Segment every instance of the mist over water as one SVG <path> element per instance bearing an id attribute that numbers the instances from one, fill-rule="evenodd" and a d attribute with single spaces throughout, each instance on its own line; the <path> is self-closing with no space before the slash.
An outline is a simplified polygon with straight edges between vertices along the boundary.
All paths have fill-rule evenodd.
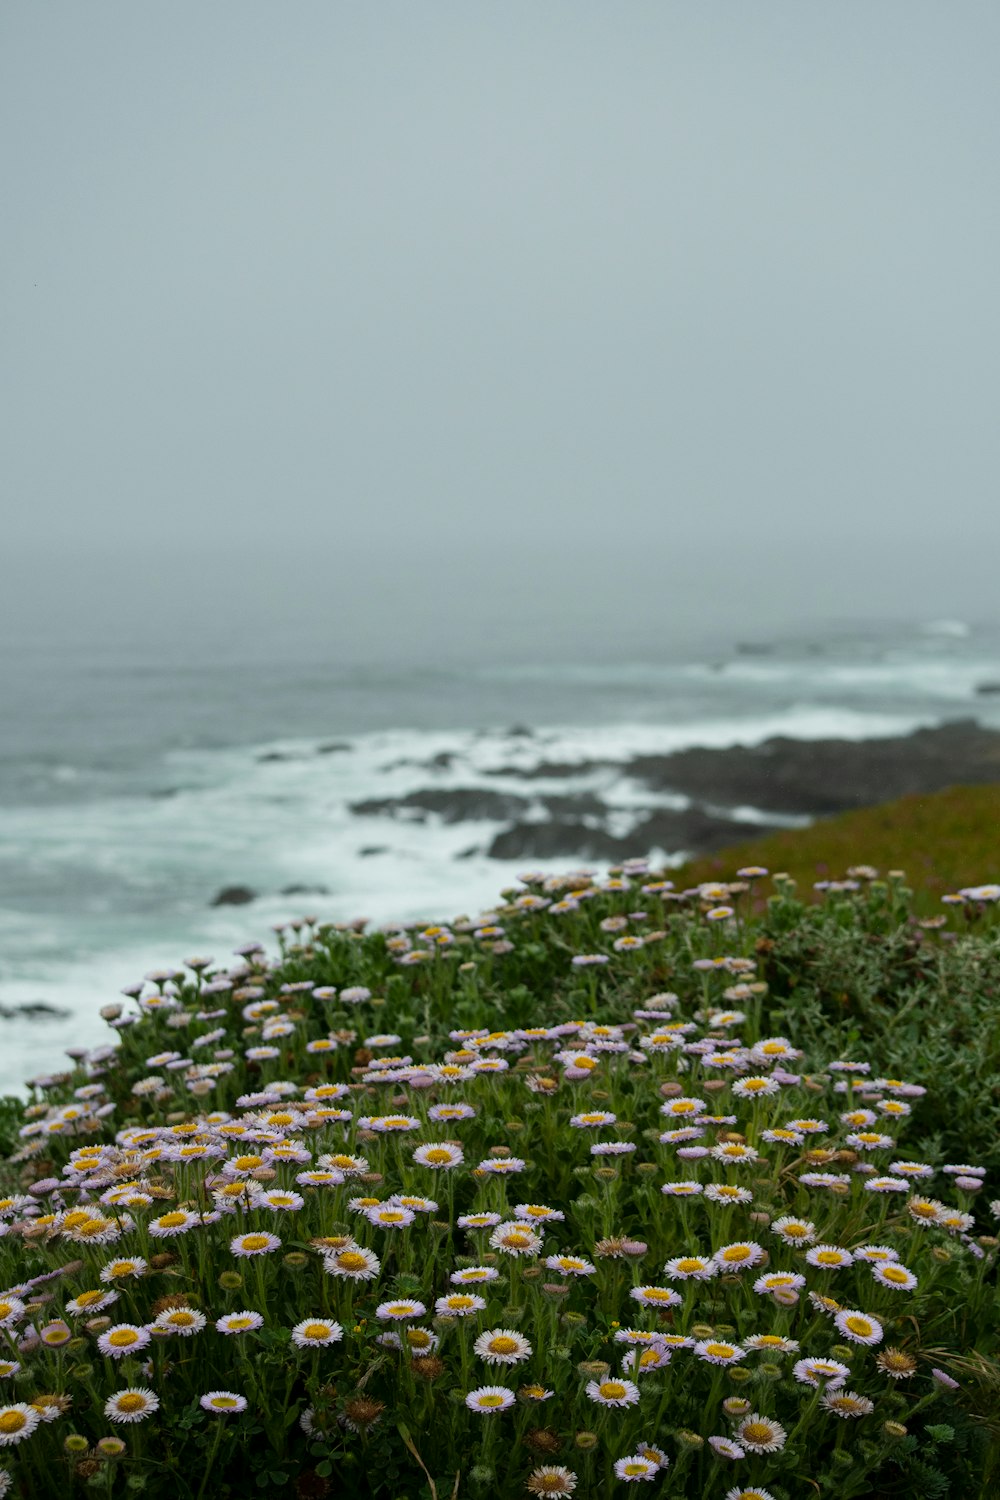
<path id="1" fill-rule="evenodd" d="M 426 789 L 525 792 L 517 771 L 546 758 L 605 764 L 534 790 L 597 799 L 623 839 L 649 798 L 619 768 L 633 752 L 793 737 L 884 735 L 959 717 L 999 722 L 1000 611 L 996 586 L 1000 217 L 999 11 L 903 2 L 833 12 L 782 1 L 725 13 L 637 0 L 627 13 L 576 4 L 299 4 L 288 14 L 228 0 L 188 13 L 95 3 L 7 8 L 0 51 L 0 407 L 4 418 L 0 609 L 0 1007 L 41 1000 L 70 1010 L 70 1020 L 0 1020 L 0 1087 L 53 1065 L 61 1047 L 103 1035 L 95 1010 L 138 974 L 202 948 L 219 956 L 308 905 L 330 918 L 440 916 L 490 901 L 519 865 L 489 857 L 498 822 L 355 814 L 352 804 Z M 253 905 L 212 908 L 214 892 L 232 882 L 255 888 Z"/>

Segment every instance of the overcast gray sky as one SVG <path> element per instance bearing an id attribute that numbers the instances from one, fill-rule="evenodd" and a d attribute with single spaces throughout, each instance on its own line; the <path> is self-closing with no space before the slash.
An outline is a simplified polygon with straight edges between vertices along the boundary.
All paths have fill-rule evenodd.
<path id="1" fill-rule="evenodd" d="M 543 588 L 582 619 L 596 594 L 627 611 L 633 594 L 664 589 L 709 611 L 735 599 L 751 619 L 778 612 L 996 613 L 1000 217 L 1000 10 L 995 3 L 637 3 L 341 3 L 10 3 L 0 13 L 3 553 L 17 562 L 7 597 L 98 612 L 118 597 L 164 609 L 184 581 L 254 603 L 261 620 L 334 586 L 351 606 L 395 615 L 413 598 L 446 623 L 488 593 L 497 620 Z"/>

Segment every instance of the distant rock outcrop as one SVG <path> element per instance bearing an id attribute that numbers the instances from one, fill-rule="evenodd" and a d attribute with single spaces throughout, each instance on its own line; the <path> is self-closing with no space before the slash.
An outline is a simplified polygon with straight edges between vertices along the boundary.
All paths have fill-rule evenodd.
<path id="1" fill-rule="evenodd" d="M 355 815 L 403 816 L 417 822 L 428 815 L 440 817 L 446 824 L 468 821 L 507 821 L 525 812 L 530 805 L 529 799 L 512 793 L 494 791 L 488 788 L 426 788 L 398 797 L 368 799 L 350 805 Z"/>
<path id="2" fill-rule="evenodd" d="M 248 904 L 257 899 L 258 893 L 245 885 L 232 885 L 220 889 L 210 904 L 213 907 Z"/>
<path id="3" fill-rule="evenodd" d="M 695 748 L 661 756 L 647 755 L 632 758 L 622 770 L 654 791 L 673 791 L 727 806 L 749 805 L 767 811 L 820 816 L 891 801 L 908 794 L 938 791 L 952 785 L 1000 782 L 1000 734 L 967 719 L 901 736 L 858 741 L 835 739 L 805 741 L 779 736 L 756 746 L 721 749 Z"/>
<path id="4" fill-rule="evenodd" d="M 489 847 L 489 856 L 500 859 L 541 859 L 574 857 L 613 862 L 658 848 L 667 852 L 709 853 L 753 836 L 773 831 L 769 826 L 716 816 L 697 807 L 679 811 L 658 810 L 641 819 L 627 835 L 619 836 L 604 829 L 577 821 L 555 819 L 543 822 L 520 822 L 496 835 Z"/>

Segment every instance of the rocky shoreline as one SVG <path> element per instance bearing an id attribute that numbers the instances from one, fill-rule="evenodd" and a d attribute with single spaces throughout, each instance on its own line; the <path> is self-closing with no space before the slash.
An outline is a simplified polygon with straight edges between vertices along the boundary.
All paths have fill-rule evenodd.
<path id="1" fill-rule="evenodd" d="M 969 719 L 901 736 L 870 740 L 772 738 L 752 747 L 696 748 L 659 755 L 645 754 L 621 761 L 538 762 L 529 768 L 512 765 L 493 768 L 488 774 L 524 783 L 524 794 L 481 788 L 425 787 L 395 798 L 368 799 L 351 805 L 355 816 L 389 816 L 418 822 L 435 816 L 446 823 L 486 821 L 507 823 L 483 851 L 496 859 L 574 857 L 614 860 L 655 848 L 701 855 L 786 824 L 788 819 L 815 818 L 888 801 L 907 794 L 939 791 L 953 784 L 1000 782 L 1000 734 Z M 649 808 L 639 805 L 633 827 L 619 836 L 606 825 L 614 810 L 594 791 L 532 794 L 532 782 L 575 781 L 608 770 L 651 794 Z M 690 803 L 682 808 L 664 808 L 655 804 L 666 793 Z M 439 759 L 423 769 L 447 769 Z M 753 808 L 753 820 L 735 813 Z"/>
<path id="2" fill-rule="evenodd" d="M 458 852 L 457 858 L 485 855 L 497 859 L 576 859 L 609 863 L 655 850 L 692 856 L 707 854 L 773 830 L 914 794 L 938 792 L 952 785 L 1000 782 L 1000 733 L 971 720 L 960 720 L 900 736 L 861 740 L 772 738 L 752 747 L 698 748 L 612 760 L 553 761 L 542 758 L 525 766 L 523 757 L 480 774 L 509 786 L 442 786 L 440 778 L 453 773 L 453 756 L 445 752 L 413 767 L 427 776 L 428 784 L 399 796 L 366 798 L 349 805 L 361 829 L 370 818 L 415 823 L 497 825 L 481 840 Z M 609 779 L 632 788 L 627 809 L 580 782 Z M 258 894 L 235 885 L 217 894 L 212 904 L 243 904 Z M 372 842 L 358 849 L 366 857 L 388 852 L 386 845 Z M 514 736 L 521 750 L 533 735 L 520 728 Z M 339 744 L 321 747 L 323 753 L 344 748 Z"/>

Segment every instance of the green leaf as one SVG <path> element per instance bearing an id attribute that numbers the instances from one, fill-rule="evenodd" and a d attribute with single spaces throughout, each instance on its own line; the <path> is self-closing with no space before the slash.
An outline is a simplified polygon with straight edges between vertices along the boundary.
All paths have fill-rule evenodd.
<path id="1" fill-rule="evenodd" d="M 331 1475 L 333 1466 L 329 1459 L 325 1459 L 316 1466 L 316 1472 L 319 1477 L 326 1478 Z"/>

